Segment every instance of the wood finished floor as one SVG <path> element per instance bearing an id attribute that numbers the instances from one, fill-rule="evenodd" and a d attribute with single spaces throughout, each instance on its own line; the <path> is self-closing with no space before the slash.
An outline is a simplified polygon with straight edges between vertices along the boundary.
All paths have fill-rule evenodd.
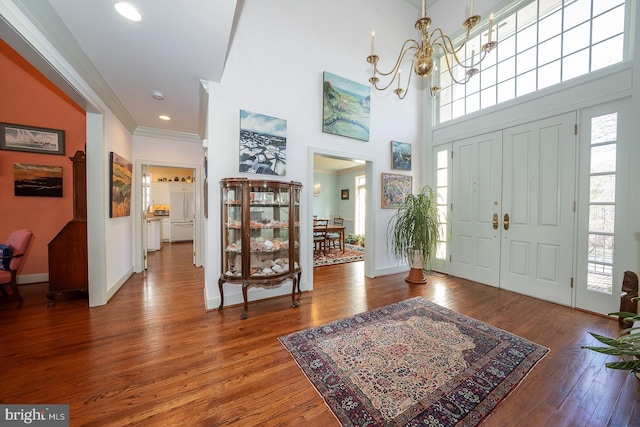
<path id="1" fill-rule="evenodd" d="M 240 320 L 241 307 L 228 307 L 223 312 L 203 310 L 203 270 L 189 265 L 191 244 L 172 244 L 149 256 L 149 271 L 134 275 L 106 306 L 89 309 L 85 299 L 62 298 L 55 307 L 46 307 L 46 285 L 22 286 L 25 303 L 21 310 L 15 310 L 15 302 L 0 297 L 1 345 L 0 402 L 30 404 L 61 403 L 70 404 L 71 426 L 229 426 L 336 426 L 336 419 L 276 337 L 420 295 L 434 302 L 549 347 L 552 351 L 539 363 L 519 387 L 496 410 L 484 426 L 617 426 L 640 425 L 638 380 L 625 372 L 606 370 L 603 363 L 613 358 L 580 349 L 581 345 L 593 343 L 586 331 L 616 336 L 619 329 L 616 321 L 461 279 L 429 276 L 427 285 L 407 285 L 402 274 L 372 279 L 364 279 L 362 262 L 315 268 L 314 291 L 302 294 L 299 308 L 291 308 L 289 296 L 249 304 L 249 319 Z"/>

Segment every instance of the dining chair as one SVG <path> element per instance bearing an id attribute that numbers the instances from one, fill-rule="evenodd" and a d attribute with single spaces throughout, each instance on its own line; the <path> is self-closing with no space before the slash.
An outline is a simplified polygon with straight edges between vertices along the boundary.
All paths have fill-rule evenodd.
<path id="1" fill-rule="evenodd" d="M 23 299 L 19 291 L 17 283 L 17 274 L 23 263 L 28 248 L 34 234 L 29 229 L 20 229 L 12 232 L 2 245 L 2 253 L 0 256 L 0 291 L 4 296 L 8 296 L 4 285 L 9 285 L 12 293 L 18 302 L 17 308 L 20 308 L 23 303 Z"/>
<path id="2" fill-rule="evenodd" d="M 343 251 L 342 245 L 341 238 L 341 232 L 327 232 L 327 242 L 329 250 L 336 247 Z M 344 226 L 344 218 L 340 217 L 333 217 L 333 225 L 340 226 Z"/>
<path id="3" fill-rule="evenodd" d="M 316 250 L 325 254 L 327 253 L 327 232 L 328 220 L 324 219 L 314 219 L 313 235 L 314 247 L 314 254 Z"/>

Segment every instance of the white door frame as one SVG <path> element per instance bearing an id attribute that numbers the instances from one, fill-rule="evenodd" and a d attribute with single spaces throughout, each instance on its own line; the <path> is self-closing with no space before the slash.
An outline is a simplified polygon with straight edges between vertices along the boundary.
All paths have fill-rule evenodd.
<path id="1" fill-rule="evenodd" d="M 174 167 L 195 170 L 196 183 L 194 192 L 196 217 L 195 216 L 193 250 L 194 250 L 193 263 L 198 267 L 203 265 L 203 250 L 202 246 L 203 238 L 203 234 L 204 212 L 202 204 L 202 185 L 197 184 L 203 181 L 202 164 L 189 164 L 175 163 L 153 160 L 136 159 L 135 163 L 134 180 L 133 184 L 136 189 L 134 198 L 135 212 L 142 212 L 143 201 L 142 198 L 142 171 L 143 165 L 151 166 Z M 142 237 L 143 220 L 141 215 L 135 215 L 134 228 L 134 272 L 138 273 L 144 271 L 144 261 Z"/>
<path id="2" fill-rule="evenodd" d="M 376 223 L 376 209 L 374 208 L 378 202 L 377 194 L 380 194 L 379 189 L 375 187 L 377 180 L 373 179 L 376 161 L 376 157 L 358 153 L 330 150 L 318 147 L 309 146 L 308 149 L 308 165 L 310 165 L 308 173 L 308 183 L 314 183 L 314 156 L 316 155 L 365 161 L 365 168 L 366 182 L 365 186 L 366 194 L 366 204 L 367 214 L 365 218 L 365 234 L 367 241 L 373 242 L 377 241 L 374 224 Z M 313 247 L 310 242 L 312 242 L 312 215 L 310 209 L 313 204 L 313 191 L 310 189 L 306 189 L 308 200 L 307 211 L 301 212 L 301 218 L 308 218 L 308 224 L 306 236 L 303 236 L 302 247 L 306 248 L 309 252 L 307 257 L 310 261 L 309 265 L 313 266 Z M 364 272 L 365 276 L 371 278 L 376 277 L 375 270 L 375 254 L 374 248 L 365 249 Z M 308 269 L 306 290 L 311 290 L 313 287 L 313 267 Z M 306 244 L 303 237 L 306 237 Z"/>

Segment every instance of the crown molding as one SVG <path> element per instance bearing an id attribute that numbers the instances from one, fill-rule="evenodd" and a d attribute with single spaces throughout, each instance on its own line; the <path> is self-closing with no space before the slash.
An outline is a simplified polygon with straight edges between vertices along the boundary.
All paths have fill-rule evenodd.
<path id="1" fill-rule="evenodd" d="M 138 126 L 133 133 L 134 136 L 140 136 L 156 138 L 161 139 L 166 139 L 184 142 L 203 144 L 203 138 L 196 134 L 190 133 L 173 131 L 147 127 Z"/>

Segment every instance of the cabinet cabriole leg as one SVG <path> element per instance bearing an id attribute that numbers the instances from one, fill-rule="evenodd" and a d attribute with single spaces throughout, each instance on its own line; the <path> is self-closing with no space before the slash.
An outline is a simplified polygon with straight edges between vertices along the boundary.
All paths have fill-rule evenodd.
<path id="1" fill-rule="evenodd" d="M 224 281 L 220 279 L 218 280 L 220 296 L 221 301 L 218 309 L 219 311 L 223 310 L 224 303 L 223 286 Z"/>
<path id="2" fill-rule="evenodd" d="M 292 306 L 294 307 L 298 307 L 299 305 L 298 300 L 297 302 L 295 298 L 296 290 L 297 287 L 299 289 L 298 277 L 297 273 L 292 276 Z"/>
<path id="3" fill-rule="evenodd" d="M 248 289 L 248 283 L 244 282 L 242 286 L 243 297 L 244 301 L 244 308 L 243 312 L 241 316 L 241 319 L 246 319 L 248 316 L 248 292 L 247 287 Z"/>

